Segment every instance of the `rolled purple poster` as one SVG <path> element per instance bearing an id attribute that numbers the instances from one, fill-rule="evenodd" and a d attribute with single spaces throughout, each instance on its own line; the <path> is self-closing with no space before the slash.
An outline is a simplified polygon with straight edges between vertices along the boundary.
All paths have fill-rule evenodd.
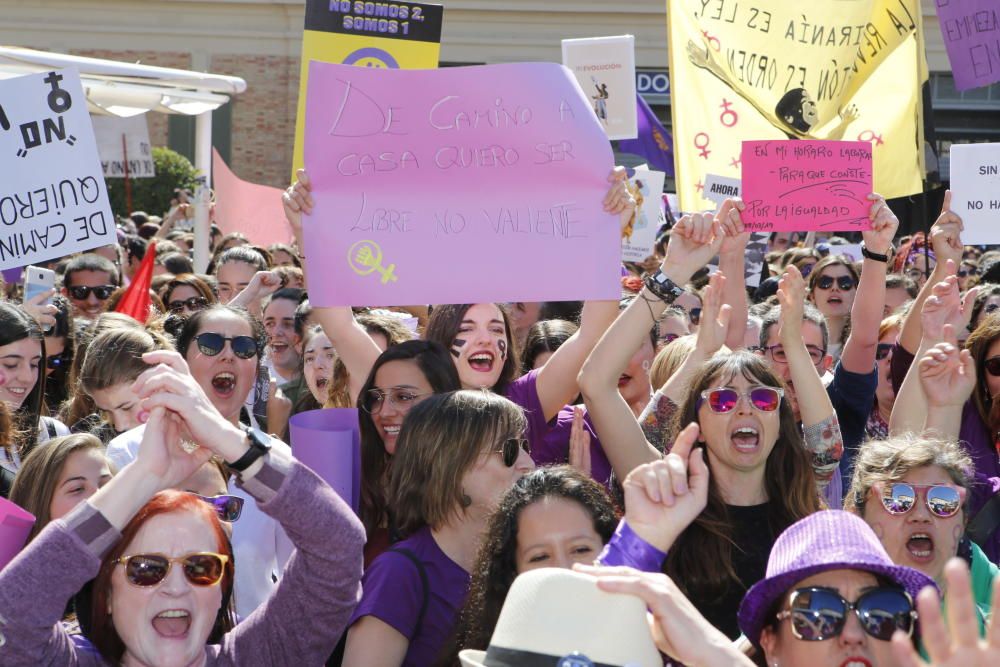
<path id="1" fill-rule="evenodd" d="M 294 456 L 324 479 L 355 511 L 359 512 L 360 476 L 360 435 L 357 408 L 330 408 L 303 412 L 291 417 L 289 424 L 292 451 Z"/>

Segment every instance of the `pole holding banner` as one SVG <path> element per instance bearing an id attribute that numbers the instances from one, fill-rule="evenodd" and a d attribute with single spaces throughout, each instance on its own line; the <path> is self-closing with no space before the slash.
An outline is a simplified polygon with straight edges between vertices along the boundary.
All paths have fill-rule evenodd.
<path id="1" fill-rule="evenodd" d="M 206 111 L 196 116 L 196 141 L 195 166 L 199 173 L 198 186 L 195 196 L 197 204 L 195 208 L 195 227 L 194 264 L 197 272 L 205 272 L 211 257 L 211 253 L 209 245 L 210 235 L 210 218 L 209 214 L 212 165 L 212 111 Z"/>

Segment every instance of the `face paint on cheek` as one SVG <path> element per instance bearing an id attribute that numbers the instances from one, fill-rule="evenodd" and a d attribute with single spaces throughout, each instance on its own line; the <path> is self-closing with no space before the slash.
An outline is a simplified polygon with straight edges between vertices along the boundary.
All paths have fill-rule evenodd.
<path id="1" fill-rule="evenodd" d="M 507 355 L 507 341 L 501 338 L 498 342 L 498 347 L 499 351 L 500 359 L 502 363 L 506 361 Z"/>
<path id="2" fill-rule="evenodd" d="M 466 340 L 458 338 L 453 340 L 453 342 L 450 351 L 455 358 L 459 358 L 461 355 L 461 348 L 465 346 L 467 342 Z"/>

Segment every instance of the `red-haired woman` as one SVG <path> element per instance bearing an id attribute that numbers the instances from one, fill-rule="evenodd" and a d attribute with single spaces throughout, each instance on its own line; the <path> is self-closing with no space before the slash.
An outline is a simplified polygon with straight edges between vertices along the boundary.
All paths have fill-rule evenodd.
<path id="1" fill-rule="evenodd" d="M 256 430 L 245 431 L 223 419 L 191 377 L 164 363 L 142 374 L 133 388 L 150 414 L 137 458 L 89 499 L 49 526 L 0 573 L 0 644 L 5 665 L 33 664 L 199 666 L 242 664 L 322 664 L 336 643 L 358 598 L 364 533 L 359 521 L 328 485 Z M 279 521 L 297 548 L 271 598 L 233 629 L 230 607 L 234 567 L 232 549 L 214 508 L 195 495 L 168 490 L 189 476 L 215 455 L 240 472 L 241 486 L 257 500 L 262 510 Z M 91 645 L 72 641 L 59 624 L 68 599 L 94 576 Z M 180 433 L 206 445 L 190 450 L 181 443 Z"/>

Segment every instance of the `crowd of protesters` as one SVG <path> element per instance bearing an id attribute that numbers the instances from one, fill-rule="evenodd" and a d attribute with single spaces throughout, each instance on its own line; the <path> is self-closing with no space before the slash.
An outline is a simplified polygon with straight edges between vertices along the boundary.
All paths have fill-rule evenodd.
<path id="1" fill-rule="evenodd" d="M 946 205 L 928 234 L 898 237 L 899 222 L 883 198 L 873 193 L 860 262 L 838 252 L 838 236 L 772 234 L 759 288 L 745 284 L 747 242 L 740 199 L 669 223 L 647 262 L 622 265 L 621 302 L 428 304 L 382 309 L 309 306 L 302 225 L 317 224 L 308 175 L 302 171 L 282 196 L 292 243 L 262 247 L 239 234 L 211 234 L 212 257 L 205 273 L 196 273 L 183 202 L 161 217 L 138 213 L 119 221 L 118 244 L 48 263 L 60 278 L 55 290 L 22 301 L 20 285 L 5 285 L 0 307 L 0 494 L 37 517 L 23 550 L 0 572 L 0 665 L 327 665 L 396 667 L 532 665 L 774 665 L 898 667 L 1000 665 L 1000 624 L 990 621 L 1000 600 L 1000 402 L 1000 251 L 962 245 L 962 219 Z M 361 471 L 358 512 L 293 455 L 288 421 L 301 411 L 358 407 Z M 148 313 L 115 312 L 148 253 L 155 254 Z M 628 223 L 635 209 L 620 167 L 611 174 L 606 198 L 592 203 Z"/>

